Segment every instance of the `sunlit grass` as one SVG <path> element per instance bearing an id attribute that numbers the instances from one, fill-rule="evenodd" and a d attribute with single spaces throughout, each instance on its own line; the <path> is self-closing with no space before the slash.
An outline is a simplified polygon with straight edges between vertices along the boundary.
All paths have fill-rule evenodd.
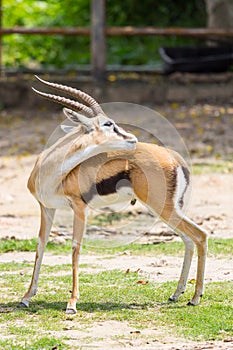
<path id="1" fill-rule="evenodd" d="M 135 243 L 111 247 L 111 246 L 106 247 L 105 241 L 101 239 L 89 240 L 91 239 L 84 239 L 83 245 L 82 254 L 96 253 L 105 255 L 121 253 L 125 253 L 126 252 L 132 255 L 146 255 L 150 256 L 165 255 L 181 256 L 184 251 L 184 247 L 183 243 L 178 241 L 172 242 L 162 242 L 158 244 L 143 244 Z M 9 239 L 0 239 L 0 253 L 4 253 L 12 251 L 36 251 L 37 239 L 22 240 Z M 220 257 L 232 257 L 233 247 L 233 239 L 211 239 L 209 241 L 209 256 Z M 67 240 L 65 245 L 60 245 L 49 242 L 45 250 L 56 254 L 71 253 L 71 240 Z"/>
<path id="2" fill-rule="evenodd" d="M 205 293 L 199 306 L 195 307 L 185 306 L 194 293 L 194 285 L 189 283 L 186 291 L 177 303 L 167 303 L 168 298 L 176 288 L 176 282 L 156 283 L 138 284 L 144 277 L 136 272 L 123 272 L 118 270 L 99 272 L 97 271 L 93 274 L 85 273 L 81 268 L 80 279 L 80 290 L 81 296 L 77 308 L 77 315 L 70 317 L 65 314 L 66 304 L 68 300 L 72 283 L 71 266 L 64 264 L 57 266 L 42 265 L 39 284 L 39 290 L 37 296 L 33 298 L 28 309 L 18 308 L 18 302 L 29 286 L 33 265 L 32 263 L 11 263 L 0 264 L 0 326 L 1 330 L 0 343 L 0 349 L 68 349 L 73 348 L 66 342 L 63 332 L 67 327 L 67 323 L 73 320 L 72 329 L 89 329 L 95 322 L 113 320 L 125 322 L 138 329 L 162 329 L 165 335 L 172 331 L 172 336 L 196 340 L 220 340 L 227 339 L 233 336 L 232 322 L 233 306 L 232 281 L 206 284 Z M 109 258 L 118 254 L 143 255 L 151 256 L 166 255 L 179 256 L 183 254 L 184 248 L 182 242 L 170 242 L 153 245 L 134 244 L 110 248 L 100 248 L 98 241 L 94 241 L 92 246 L 84 242 L 83 254 L 100 254 L 105 258 Z M 209 255 L 218 258 L 232 257 L 233 245 L 233 239 L 209 239 Z M 36 247 L 36 239 L 20 241 L 15 240 L 0 240 L 0 246 L 2 255 L 8 251 L 34 251 Z M 71 254 L 71 242 L 69 239 L 66 245 L 48 244 L 47 252 L 54 254 Z M 86 264 L 81 267 L 94 267 L 90 264 Z"/>
<path id="3" fill-rule="evenodd" d="M 80 273 L 80 286 L 81 296 L 77 306 L 77 315 L 70 317 L 64 313 L 71 285 L 71 276 L 65 274 L 53 276 L 52 273 L 57 271 L 57 267 L 44 266 L 40 281 L 38 295 L 33 298 L 28 309 L 22 309 L 17 307 L 19 300 L 29 283 L 32 267 L 27 264 L 5 264 L 0 276 L 1 280 L 0 295 L 0 321 L 1 333 L 4 338 L 0 337 L 0 349 L 51 349 L 55 346 L 69 349 L 64 338 L 54 337 L 53 332 L 59 332 L 66 329 L 68 321 L 73 320 L 72 329 L 89 328 L 94 322 L 112 320 L 124 321 L 137 329 L 152 328 L 161 328 L 166 334 L 172 329 L 173 336 L 197 340 L 224 339 L 233 335 L 232 323 L 233 301 L 233 296 L 232 292 L 233 282 L 215 283 L 206 284 L 206 291 L 199 306 L 195 307 L 186 306 L 187 301 L 191 298 L 194 290 L 194 284 L 189 284 L 186 292 L 177 303 L 167 303 L 168 298 L 175 289 L 176 282 L 169 282 L 157 284 L 150 282 L 144 285 L 136 283 L 143 277 L 135 272 L 127 273 L 116 270 L 92 274 Z M 61 272 L 67 271 L 70 266 L 63 265 L 59 267 Z"/>
<path id="4" fill-rule="evenodd" d="M 231 161 L 219 161 L 215 163 L 208 163 L 204 162 L 200 163 L 194 163 L 192 166 L 192 172 L 194 175 L 207 174 L 226 174 L 233 173 L 233 166 Z"/>

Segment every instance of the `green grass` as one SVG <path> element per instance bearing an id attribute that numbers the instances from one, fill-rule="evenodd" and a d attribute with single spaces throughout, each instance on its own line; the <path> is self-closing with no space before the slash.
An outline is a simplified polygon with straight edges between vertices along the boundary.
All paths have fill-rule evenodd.
<path id="1" fill-rule="evenodd" d="M 179 335 L 182 335 L 188 338 L 192 338 L 198 340 L 208 339 L 219 340 L 233 336 L 233 321 L 232 317 L 233 313 L 233 299 L 231 295 L 232 282 L 224 282 L 222 283 L 211 283 L 207 284 L 205 294 L 200 305 L 196 308 L 185 307 L 179 303 L 163 307 L 161 319 L 164 321 L 178 325 L 177 331 Z"/>
<path id="2" fill-rule="evenodd" d="M 224 174 L 233 173 L 233 170 L 232 161 L 219 161 L 216 163 L 204 163 L 206 162 L 198 163 L 194 163 L 192 166 L 192 172 L 194 175 L 207 174 L 213 174 L 215 173 L 220 174 Z"/>
<path id="3" fill-rule="evenodd" d="M 91 240 L 84 239 L 82 254 L 96 253 L 100 253 L 105 255 L 128 252 L 132 255 L 149 255 L 153 256 L 162 255 L 169 255 L 182 256 L 184 250 L 184 246 L 182 242 L 168 242 L 152 245 L 154 244 L 141 244 L 135 243 L 124 245 L 104 248 L 104 240 Z M 0 239 L 0 253 L 5 253 L 11 251 L 36 251 L 37 239 L 24 240 L 5 239 Z M 233 247 L 233 238 L 228 239 L 209 239 L 209 256 L 214 256 L 219 258 L 224 257 L 232 257 Z M 67 240 L 66 245 L 60 245 L 49 242 L 46 248 L 46 250 L 54 253 L 55 254 L 71 253 L 71 240 Z"/>
<path id="4" fill-rule="evenodd" d="M 2 253 L 14 251 L 35 251 L 37 243 L 37 239 L 32 239 L 20 240 L 12 238 L 10 239 L 0 239 L 0 253 Z"/>
<path id="5" fill-rule="evenodd" d="M 206 285 L 206 293 L 198 307 L 189 307 L 185 305 L 193 293 L 194 285 L 189 284 L 186 292 L 176 304 L 168 303 L 167 299 L 174 290 L 177 283 L 171 282 L 158 284 L 150 283 L 142 286 L 136 282 L 143 277 L 135 273 L 126 273 L 116 270 L 90 274 L 80 273 L 80 285 L 81 297 L 77 307 L 77 316 L 67 316 L 64 312 L 71 285 L 71 275 L 53 276 L 51 272 L 57 272 L 57 267 L 43 266 L 38 295 L 32 299 L 30 309 L 22 309 L 17 307 L 18 301 L 28 285 L 32 267 L 27 264 L 3 264 L 1 271 L 0 304 L 0 326 L 1 330 L 0 343 L 0 349 L 52 349 L 53 347 L 70 349 L 64 337 L 58 336 L 59 332 L 64 332 L 68 323 L 72 321 L 72 329 L 87 329 L 96 321 L 116 320 L 125 321 L 137 329 L 152 328 L 161 328 L 166 333 L 172 329 L 172 335 L 196 340 L 223 339 L 233 336 L 232 322 L 233 302 L 232 288 L 233 282 L 217 283 L 210 283 Z M 67 271 L 70 266 L 58 266 L 61 272 Z M 9 337 L 3 339 L 2 336 Z"/>
<path id="6" fill-rule="evenodd" d="M 103 226 L 107 224 L 108 225 L 114 222 L 117 222 L 123 219 L 127 219 L 131 214 L 128 212 L 111 212 L 113 213 L 108 213 L 100 214 L 96 215 L 91 218 L 91 225 L 98 225 Z"/>
<path id="7" fill-rule="evenodd" d="M 33 267 L 33 263 L 16 263 L 12 262 L 0 264 L 0 349 L 24 349 L 28 350 L 41 349 L 73 349 L 68 343 L 70 322 L 72 325 L 71 330 L 87 330 L 87 337 L 83 340 L 86 344 L 91 341 L 88 329 L 96 322 L 111 320 L 126 322 L 136 329 L 160 329 L 164 337 L 168 334 L 186 339 L 201 340 L 221 340 L 233 338 L 233 323 L 232 319 L 233 311 L 233 281 L 206 284 L 205 294 L 198 307 L 186 307 L 187 302 L 192 297 L 194 290 L 194 285 L 189 282 L 186 292 L 177 303 L 167 303 L 168 298 L 176 288 L 176 282 L 137 284 L 138 280 L 145 279 L 142 275 L 135 272 L 126 273 L 119 270 L 90 273 L 80 272 L 80 289 L 81 297 L 77 307 L 77 316 L 67 316 L 64 311 L 69 297 L 72 283 L 71 266 L 66 264 L 55 266 L 42 265 L 40 277 L 38 295 L 32 299 L 29 309 L 18 308 L 18 302 L 29 286 Z M 151 256 L 166 255 L 181 256 L 184 249 L 182 242 L 171 242 L 154 245 L 145 245 L 135 244 L 105 249 L 100 248 L 97 240 L 91 247 L 84 242 L 83 254 L 101 253 L 104 258 L 110 258 L 116 254 L 122 254 L 126 251 L 132 255 L 147 255 Z M 233 239 L 209 239 L 209 256 L 220 258 L 232 257 L 233 245 Z M 0 240 L 0 252 L 4 253 L 10 250 L 33 251 L 36 247 L 36 239 L 23 241 L 13 240 Z M 55 254 L 71 254 L 71 242 L 68 240 L 66 247 L 49 243 L 48 250 Z M 82 264 L 82 268 L 89 267 L 94 268 L 92 264 Z"/>
<path id="8" fill-rule="evenodd" d="M 62 349 L 67 348 L 67 347 L 64 342 L 60 338 L 59 341 L 54 337 L 55 338 L 49 337 L 42 337 L 37 340 L 37 339 L 32 343 L 29 341 L 25 339 L 25 340 L 20 342 L 18 341 L 13 341 L 9 339 L 4 341 L 0 341 L 0 349 L 9 350 L 26 350 L 24 349 L 30 350 L 57 349 Z"/>

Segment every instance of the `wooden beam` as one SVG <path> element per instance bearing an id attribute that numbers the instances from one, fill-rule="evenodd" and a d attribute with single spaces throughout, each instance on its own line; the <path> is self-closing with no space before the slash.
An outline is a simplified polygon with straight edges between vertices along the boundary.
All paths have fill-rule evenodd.
<path id="1" fill-rule="evenodd" d="M 176 27 L 172 28 L 140 27 L 141 28 L 128 26 L 126 27 L 107 27 L 104 31 L 106 35 L 113 36 L 136 36 L 140 35 L 145 36 L 145 35 L 170 36 L 172 35 L 176 36 L 204 38 L 214 37 L 219 38 L 233 37 L 233 29 L 213 28 L 186 28 Z M 2 28 L 0 26 L 0 35 L 22 34 L 23 35 L 61 35 L 74 36 L 78 35 L 82 36 L 87 36 L 91 35 L 92 30 L 90 28 L 82 27 L 57 27 L 45 28 L 41 27 L 29 28 L 22 27 Z"/>
<path id="2" fill-rule="evenodd" d="M 233 29 L 227 28 L 194 28 L 172 27 L 165 28 L 147 27 L 143 27 L 137 28 L 139 27 L 126 26 L 128 27 L 110 27 L 106 28 L 106 34 L 110 36 L 118 36 L 122 35 L 126 36 L 151 35 L 164 36 L 168 36 L 175 35 L 173 36 L 194 37 L 200 38 L 217 37 L 221 38 L 226 37 L 233 37 Z"/>
<path id="3" fill-rule="evenodd" d="M 50 27 L 52 28 L 46 27 L 48 28 L 40 27 L 29 28 L 23 27 L 13 27 L 11 28 L 0 28 L 0 34 L 5 35 L 15 34 L 28 35 L 59 35 L 76 36 L 80 35 L 81 36 L 90 36 L 91 31 L 90 28 L 80 27 Z"/>
<path id="4" fill-rule="evenodd" d="M 99 81 L 104 80 L 105 76 L 106 68 L 106 7 L 105 0 L 92 0 L 91 3 L 91 55 L 92 73 L 94 78 Z"/>

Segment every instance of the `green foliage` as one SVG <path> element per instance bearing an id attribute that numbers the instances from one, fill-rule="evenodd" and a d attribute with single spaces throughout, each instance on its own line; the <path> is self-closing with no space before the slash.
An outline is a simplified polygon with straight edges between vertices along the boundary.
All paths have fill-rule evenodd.
<path id="1" fill-rule="evenodd" d="M 172 1 L 168 0 L 144 0 L 143 2 L 132 0 L 107 0 L 107 25 L 112 26 L 120 25 L 141 26 L 189 26 L 191 24 L 196 26 L 205 24 L 205 6 L 203 0 L 191 0 L 187 1 L 181 0 Z"/>
<path id="2" fill-rule="evenodd" d="M 164 1 L 154 0 L 136 1 L 132 0 L 120 1 L 109 1 L 107 3 L 107 24 L 110 26 L 146 26 L 165 27 L 169 26 L 174 27 L 178 26 L 185 27 L 192 27 L 205 26 L 205 7 L 203 0 L 196 0 L 184 2 L 183 0 L 175 1 L 166 0 Z M 149 36 L 125 37 L 108 37 L 108 62 L 111 64 L 130 64 L 134 65 L 143 64 L 153 65 L 158 63 L 159 57 L 158 50 L 160 46 L 172 46 L 190 44 L 197 41 L 173 36 L 169 37 Z"/>
<path id="3" fill-rule="evenodd" d="M 90 63 L 90 37 L 23 35 L 8 35 L 3 37 L 3 61 L 4 65 L 16 68 L 22 66 L 31 68 L 38 67 L 57 67 L 61 68 Z M 186 26 L 191 27 L 205 26 L 205 11 L 204 0 L 192 0 L 185 2 L 181 0 L 173 2 L 169 0 L 162 1 L 154 0 L 137 1 L 131 0 L 117 1 L 107 0 L 107 26 L 156 26 L 160 27 L 169 26 Z M 3 0 L 3 27 L 21 26 L 30 27 L 59 27 L 90 26 L 90 0 L 83 0 L 74 1 L 70 0 L 42 0 L 38 1 L 28 0 Z M 107 45 L 108 53 L 107 58 L 108 64 L 155 64 L 158 59 L 158 50 L 159 46 L 183 44 L 194 42 L 189 40 L 175 37 L 164 38 L 151 36 L 149 37 L 107 37 Z"/>
<path id="4" fill-rule="evenodd" d="M 89 38 L 85 37 L 25 35 L 10 35 L 3 38 L 3 61 L 6 66 L 17 67 L 23 66 L 34 67 L 42 66 L 47 67 L 53 66 L 62 68 L 64 64 L 70 65 L 87 63 L 90 59 L 89 46 L 90 42 Z M 89 1 L 80 1 L 73 2 L 72 0 L 60 1 L 53 0 L 45 1 L 21 0 L 8 0 L 3 2 L 3 27 L 21 26 L 30 27 L 52 27 L 89 26 L 90 20 L 89 5 Z"/>

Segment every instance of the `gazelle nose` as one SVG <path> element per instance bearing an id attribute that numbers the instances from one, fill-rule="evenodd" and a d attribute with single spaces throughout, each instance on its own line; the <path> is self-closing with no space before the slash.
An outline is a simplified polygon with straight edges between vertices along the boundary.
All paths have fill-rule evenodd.
<path id="1" fill-rule="evenodd" d="M 125 130 L 122 128 L 118 128 L 117 130 L 116 126 L 114 131 L 126 141 L 133 144 L 134 143 L 138 142 L 138 141 L 135 135 L 130 132 Z"/>
<path id="2" fill-rule="evenodd" d="M 136 136 L 132 135 L 129 141 L 129 142 L 134 143 L 138 142 L 138 140 Z"/>

